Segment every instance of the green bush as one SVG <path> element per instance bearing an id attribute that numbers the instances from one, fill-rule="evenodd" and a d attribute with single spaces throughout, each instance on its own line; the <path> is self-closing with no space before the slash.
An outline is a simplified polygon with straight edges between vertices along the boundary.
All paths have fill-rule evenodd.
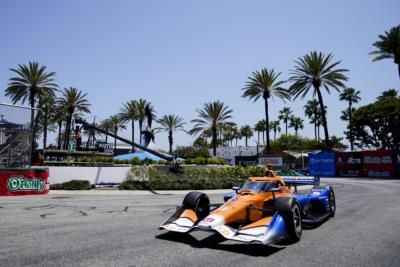
<path id="1" fill-rule="evenodd" d="M 222 165 L 226 164 L 226 161 L 224 159 L 216 158 L 209 158 L 201 157 L 197 157 L 195 158 L 189 158 L 185 160 L 185 164 L 189 164 L 204 165 L 210 164 L 217 165 Z"/>
<path id="2" fill-rule="evenodd" d="M 90 190 L 91 188 L 90 182 L 86 180 L 73 180 L 59 184 L 56 184 L 50 185 L 50 189 L 53 190 Z"/>
<path id="3" fill-rule="evenodd" d="M 131 165 L 141 165 L 142 163 L 142 161 L 137 157 L 135 157 L 131 159 L 130 162 Z"/>
<path id="4" fill-rule="evenodd" d="M 264 172 L 264 167 L 255 166 L 247 167 L 238 166 L 232 167 L 208 167 L 204 168 L 192 167 L 185 167 L 183 174 L 173 174 L 158 170 L 152 166 L 132 166 L 127 178 L 119 187 L 122 190 L 141 190 L 145 189 L 162 190 L 193 190 L 216 189 L 227 189 L 233 186 L 241 186 L 246 178 L 253 176 L 263 176 Z"/>
<path id="5" fill-rule="evenodd" d="M 115 164 L 129 164 L 130 163 L 129 160 L 124 160 L 114 159 L 113 162 Z"/>

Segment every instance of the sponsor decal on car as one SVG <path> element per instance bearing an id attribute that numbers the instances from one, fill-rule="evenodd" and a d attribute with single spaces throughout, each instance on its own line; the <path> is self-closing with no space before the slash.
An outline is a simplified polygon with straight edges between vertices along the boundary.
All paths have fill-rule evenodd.
<path id="1" fill-rule="evenodd" d="M 215 219 L 211 217 L 207 217 L 203 220 L 206 222 L 211 222 L 215 220 Z"/>
<path id="2" fill-rule="evenodd" d="M 229 237 L 231 235 L 231 231 L 225 226 L 218 226 L 216 229 L 219 233 L 225 237 Z"/>

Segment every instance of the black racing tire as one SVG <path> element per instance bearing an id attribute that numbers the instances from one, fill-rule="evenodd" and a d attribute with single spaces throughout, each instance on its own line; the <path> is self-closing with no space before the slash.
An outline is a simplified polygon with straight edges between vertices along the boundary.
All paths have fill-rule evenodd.
<path id="1" fill-rule="evenodd" d="M 196 214 L 199 220 L 203 219 L 204 218 L 209 214 L 210 210 L 210 202 L 208 197 L 205 193 L 199 192 L 191 192 L 187 193 L 183 201 L 182 205 L 187 209 L 192 209 Z"/>
<path id="2" fill-rule="evenodd" d="M 290 239 L 295 242 L 299 241 L 303 230 L 301 206 L 295 198 L 289 197 L 276 198 L 274 205 L 279 214 L 284 218 L 287 229 Z"/>
<path id="3" fill-rule="evenodd" d="M 335 216 L 336 208 L 336 204 L 335 195 L 332 187 L 330 187 L 329 190 L 329 205 L 330 217 L 334 217 Z"/>

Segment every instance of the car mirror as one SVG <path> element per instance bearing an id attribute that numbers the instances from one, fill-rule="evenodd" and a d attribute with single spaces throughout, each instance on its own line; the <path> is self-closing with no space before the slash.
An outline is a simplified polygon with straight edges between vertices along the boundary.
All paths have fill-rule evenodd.
<path id="1" fill-rule="evenodd" d="M 238 192 L 241 188 L 238 186 L 233 186 L 232 189 L 233 190 L 237 193 L 238 193 Z"/>
<path id="2" fill-rule="evenodd" d="M 267 191 L 271 192 L 281 192 L 281 188 L 277 187 L 279 188 L 272 188 Z"/>

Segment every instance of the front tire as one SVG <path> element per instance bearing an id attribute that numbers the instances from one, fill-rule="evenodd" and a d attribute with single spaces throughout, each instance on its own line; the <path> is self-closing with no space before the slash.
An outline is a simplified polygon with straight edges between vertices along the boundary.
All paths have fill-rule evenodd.
<path id="1" fill-rule="evenodd" d="M 335 196 L 333 189 L 330 187 L 329 198 L 329 206 L 330 216 L 333 217 L 335 216 L 336 209 L 336 205 Z"/>
<path id="2" fill-rule="evenodd" d="M 275 207 L 279 213 L 284 219 L 289 236 L 290 240 L 295 241 L 293 242 L 299 241 L 301 236 L 303 227 L 302 220 L 302 213 L 301 208 L 298 202 L 295 198 L 279 198 L 275 200 Z"/>
<path id="3" fill-rule="evenodd" d="M 210 203 L 209 199 L 207 195 L 201 192 L 189 192 L 185 197 L 182 204 L 183 205 L 185 209 L 191 209 L 196 213 L 198 220 L 200 220 L 204 218 L 209 214 L 210 208 Z"/>

